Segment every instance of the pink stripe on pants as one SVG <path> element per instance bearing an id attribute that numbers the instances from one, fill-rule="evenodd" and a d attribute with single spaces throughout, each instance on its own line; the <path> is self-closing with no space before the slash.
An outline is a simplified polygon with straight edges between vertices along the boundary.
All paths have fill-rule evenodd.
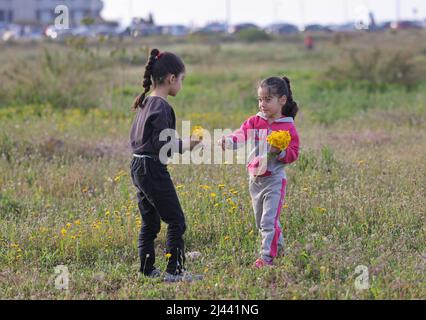
<path id="1" fill-rule="evenodd" d="M 275 232 L 273 240 L 271 246 L 270 256 L 272 257 L 276 257 L 277 256 L 278 246 L 278 242 L 281 232 L 282 232 L 278 224 L 278 220 L 280 216 L 281 210 L 285 196 L 286 186 L 286 179 L 282 179 L 281 194 L 280 200 L 278 205 L 277 212 L 275 219 L 274 228 L 275 228 Z"/>

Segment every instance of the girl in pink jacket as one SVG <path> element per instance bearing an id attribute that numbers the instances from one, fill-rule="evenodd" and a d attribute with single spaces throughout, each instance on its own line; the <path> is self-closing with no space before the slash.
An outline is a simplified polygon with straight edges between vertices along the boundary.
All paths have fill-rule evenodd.
<path id="1" fill-rule="evenodd" d="M 246 120 L 238 130 L 233 133 L 222 138 L 222 148 L 236 149 L 246 145 L 250 153 L 247 167 L 250 175 L 249 188 L 256 221 L 256 225 L 260 232 L 262 237 L 261 251 L 260 258 L 256 260 L 255 267 L 260 268 L 271 265 L 279 250 L 282 250 L 284 241 L 279 220 L 280 213 L 284 202 L 287 180 L 285 170 L 285 166 L 296 161 L 298 157 L 299 147 L 299 137 L 294 122 L 298 109 L 297 103 L 293 99 L 290 81 L 287 77 L 272 77 L 262 81 L 258 89 L 259 113 Z M 281 151 L 266 142 L 266 138 L 271 132 L 280 130 L 289 131 L 292 140 L 286 150 Z"/>

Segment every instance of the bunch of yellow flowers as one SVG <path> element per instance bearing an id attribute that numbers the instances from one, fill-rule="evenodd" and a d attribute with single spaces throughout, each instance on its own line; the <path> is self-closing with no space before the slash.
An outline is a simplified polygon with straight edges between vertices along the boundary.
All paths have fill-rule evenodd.
<path id="1" fill-rule="evenodd" d="M 280 150 L 285 150 L 289 146 L 291 139 L 291 137 L 289 131 L 279 130 L 280 131 L 275 131 L 268 135 L 267 137 L 267 141 L 271 146 L 275 147 Z"/>
<path id="2" fill-rule="evenodd" d="M 194 126 L 194 127 L 191 134 L 192 136 L 196 137 L 201 140 L 203 139 L 204 131 L 204 129 L 200 126 Z"/>

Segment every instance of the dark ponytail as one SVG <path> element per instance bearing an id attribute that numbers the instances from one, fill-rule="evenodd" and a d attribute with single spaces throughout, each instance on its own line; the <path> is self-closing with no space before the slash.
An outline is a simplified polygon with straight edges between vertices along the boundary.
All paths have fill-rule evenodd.
<path id="1" fill-rule="evenodd" d="M 133 110 L 135 110 L 139 107 L 143 107 L 143 103 L 145 99 L 146 95 L 149 91 L 152 84 L 152 80 L 151 80 L 153 68 L 153 66 L 159 54 L 160 53 L 158 49 L 153 49 L 150 54 L 150 56 L 145 66 L 144 78 L 143 83 L 144 92 L 139 95 L 138 95 L 133 104 Z"/>
<path id="2" fill-rule="evenodd" d="M 298 112 L 298 107 L 297 103 L 293 99 L 293 94 L 291 88 L 290 81 L 288 77 L 284 76 L 283 79 L 287 85 L 289 94 L 287 98 L 286 104 L 283 106 L 282 110 L 282 114 L 287 117 L 292 117 L 294 120 Z"/>
<path id="3" fill-rule="evenodd" d="M 271 77 L 266 79 L 262 81 L 259 86 L 263 88 L 267 88 L 270 95 L 278 96 L 279 97 L 286 96 L 287 98 L 286 104 L 282 108 L 282 114 L 283 116 L 295 118 L 298 112 L 298 106 L 296 102 L 293 98 L 293 94 L 291 88 L 290 81 L 288 77 L 284 76 L 283 78 L 275 77 Z"/>
<path id="4" fill-rule="evenodd" d="M 143 108 L 146 95 L 150 90 L 153 83 L 155 85 L 162 84 L 167 76 L 167 75 L 172 74 L 178 77 L 180 74 L 185 72 L 185 66 L 182 60 L 176 55 L 172 53 L 168 52 L 164 52 L 160 53 L 159 49 L 153 49 L 151 52 L 145 68 L 143 83 L 144 92 L 139 95 L 135 100 L 133 104 L 133 110 L 135 110 L 139 107 Z"/>

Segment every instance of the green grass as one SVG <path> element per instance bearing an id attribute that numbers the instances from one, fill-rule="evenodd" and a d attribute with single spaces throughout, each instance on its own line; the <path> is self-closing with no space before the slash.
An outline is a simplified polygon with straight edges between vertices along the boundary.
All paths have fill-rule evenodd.
<path id="1" fill-rule="evenodd" d="M 256 44 L 224 43 L 208 45 L 188 42 L 159 44 L 160 49 L 174 51 L 182 55 L 188 63 L 188 76 L 181 93 L 171 100 L 179 120 L 189 120 L 208 129 L 237 127 L 249 116 L 256 113 L 256 83 L 266 76 L 287 74 L 293 82 L 295 99 L 299 102 L 301 110 L 296 122 L 301 139 L 301 156 L 295 164 L 287 167 L 288 183 L 286 199 L 281 218 L 285 240 L 285 255 L 277 259 L 275 268 L 257 271 L 251 268 L 260 247 L 259 234 L 255 228 L 248 190 L 248 177 L 243 165 L 170 165 L 170 172 L 177 188 L 188 226 L 185 236 L 187 251 L 201 251 L 201 258 L 187 261 L 188 270 L 205 275 L 205 281 L 194 283 L 168 284 L 138 276 L 137 236 L 141 222 L 129 173 L 130 155 L 127 144 L 129 129 L 133 116 L 130 105 L 139 88 L 143 67 L 129 58 L 143 51 L 144 46 L 154 44 L 104 43 L 98 49 L 97 59 L 109 59 L 110 65 L 99 64 L 83 79 L 96 79 L 97 85 L 89 89 L 97 107 L 62 106 L 39 91 L 37 101 L 5 93 L 0 110 L 0 297 L 6 299 L 352 299 L 422 299 L 426 298 L 425 273 L 425 222 L 424 207 L 426 172 L 426 94 L 424 81 L 410 91 L 398 86 L 390 86 L 382 91 L 369 91 L 364 88 L 350 85 L 333 87 L 322 78 L 344 47 L 361 47 L 374 40 L 374 35 L 363 35 L 336 45 L 332 38 L 319 41 L 316 52 L 305 53 L 301 43 L 285 41 Z M 74 47 L 46 44 L 41 48 L 16 45 L 2 49 L 1 62 L 13 57 L 17 61 L 44 56 L 43 49 L 73 54 Z M 66 265 L 70 273 L 69 291 L 55 290 L 55 265 Z M 355 268 L 360 265 L 368 266 L 370 289 L 361 291 L 355 289 Z M 164 255 L 166 227 L 164 224 L 156 243 L 158 266 L 164 270 L 166 263 Z M 414 38 L 400 37 L 401 41 L 419 45 L 417 59 L 423 59 L 423 49 Z M 108 54 L 121 46 L 127 50 L 121 58 Z M 15 79 L 3 77 L 8 88 L 19 88 Z M 398 35 L 387 35 L 381 44 L 386 48 Z M 43 80 L 44 69 L 40 68 L 35 78 Z M 72 65 L 66 67 L 66 76 L 72 76 Z M 68 80 L 62 89 L 64 94 L 72 81 Z M 85 68 L 80 60 L 77 68 Z"/>

